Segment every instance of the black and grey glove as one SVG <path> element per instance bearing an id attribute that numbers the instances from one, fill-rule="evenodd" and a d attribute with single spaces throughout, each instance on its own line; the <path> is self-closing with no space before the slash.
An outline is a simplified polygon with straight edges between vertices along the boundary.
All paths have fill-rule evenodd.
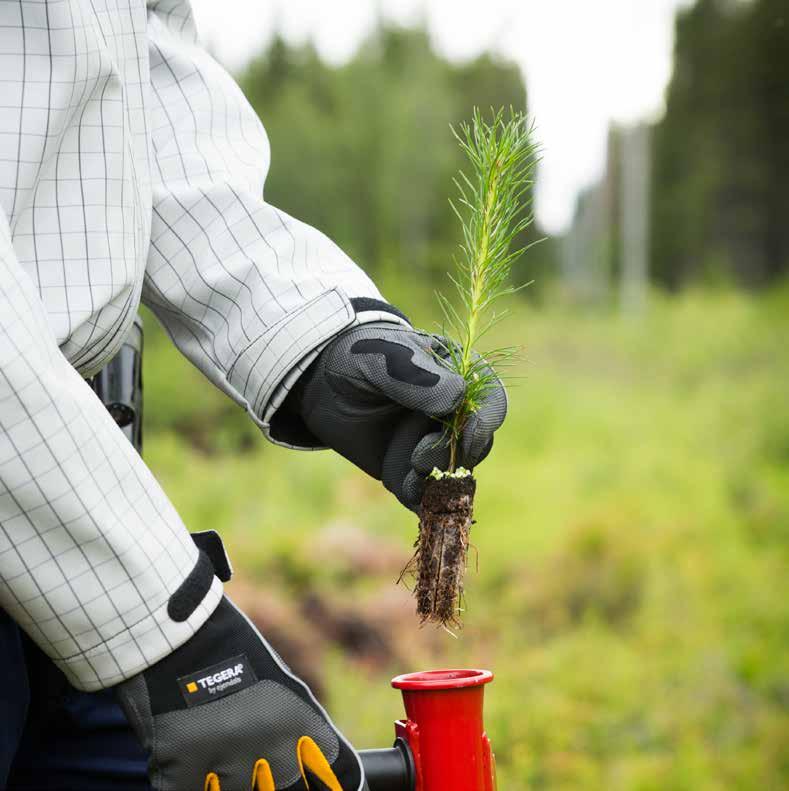
<path id="1" fill-rule="evenodd" d="M 398 324 L 378 322 L 363 325 L 347 330 L 330 343 L 300 379 L 289 398 L 289 408 L 297 412 L 318 444 L 330 447 L 382 482 L 408 509 L 417 510 L 425 488 L 426 476 L 436 467 L 446 469 L 449 463 L 449 448 L 440 418 L 450 415 L 460 403 L 465 393 L 465 381 L 442 362 L 447 356 L 447 341 Z M 507 406 L 506 391 L 500 383 L 490 391 L 481 406 L 467 421 L 462 438 L 460 463 L 470 469 L 482 461 L 490 451 L 494 434 L 505 418 Z"/>
<path id="2" fill-rule="evenodd" d="M 294 676 L 248 620 L 227 598 L 223 598 L 214 613 L 190 640 L 151 668 L 118 686 L 118 696 L 131 725 L 149 755 L 149 774 L 154 791 L 359 791 L 366 789 L 361 761 L 302 682 Z"/>

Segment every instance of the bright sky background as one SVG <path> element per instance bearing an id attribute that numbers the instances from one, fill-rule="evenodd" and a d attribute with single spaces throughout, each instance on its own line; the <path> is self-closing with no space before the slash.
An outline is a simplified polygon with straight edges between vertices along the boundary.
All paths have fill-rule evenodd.
<path id="1" fill-rule="evenodd" d="M 453 0 L 191 0 L 203 39 L 229 68 L 237 70 L 262 47 L 276 28 L 290 41 L 313 39 L 321 55 L 335 63 L 351 57 L 358 43 L 380 16 L 406 24 L 424 20 L 438 49 L 452 58 L 468 58 L 488 48 L 504 53 L 522 66 L 527 81 L 530 105 L 544 149 L 537 194 L 537 214 L 547 231 L 560 232 L 569 222 L 578 190 L 598 177 L 603 167 L 607 129 L 612 120 L 626 123 L 657 116 L 662 111 L 664 91 L 670 75 L 674 16 L 677 8 L 689 5 L 692 0 L 485 0 L 474 2 Z"/>

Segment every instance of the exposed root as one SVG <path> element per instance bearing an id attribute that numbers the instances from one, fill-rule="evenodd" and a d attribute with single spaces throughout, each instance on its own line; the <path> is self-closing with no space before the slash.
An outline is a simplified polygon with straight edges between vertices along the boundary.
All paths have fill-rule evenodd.
<path id="1" fill-rule="evenodd" d="M 417 612 L 423 622 L 435 622 L 447 627 L 461 628 L 460 615 L 469 544 L 469 534 L 473 519 L 473 502 L 476 485 L 474 477 L 429 479 L 421 506 L 419 532 L 414 556 L 401 574 L 401 581 L 406 575 L 415 578 L 415 595 L 417 602 Z"/>

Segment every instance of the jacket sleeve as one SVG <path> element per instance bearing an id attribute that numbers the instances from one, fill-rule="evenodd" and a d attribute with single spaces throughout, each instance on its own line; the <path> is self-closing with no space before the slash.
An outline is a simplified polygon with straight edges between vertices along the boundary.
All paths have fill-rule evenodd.
<path id="1" fill-rule="evenodd" d="M 371 280 L 326 235 L 278 210 L 263 199 L 263 187 L 269 164 L 269 145 L 263 126 L 231 77 L 198 46 L 189 6 L 184 0 L 159 0 L 148 4 L 152 105 L 151 118 L 153 191 L 152 237 L 143 295 L 180 350 L 220 388 L 246 409 L 270 440 L 293 447 L 301 446 L 296 432 L 272 428 L 272 418 L 298 376 L 330 339 L 352 324 L 377 320 L 400 322 L 405 320 L 386 304 Z"/>
<path id="2" fill-rule="evenodd" d="M 215 577 L 200 603 L 187 619 L 175 622 L 167 612 L 171 597 L 192 574 L 199 558 L 195 544 L 154 478 L 90 388 L 61 354 L 36 289 L 14 254 L 7 218 L 0 209 L 0 604 L 81 690 L 93 690 L 112 685 L 143 670 L 185 642 L 212 612 L 221 597 L 222 585 Z"/>

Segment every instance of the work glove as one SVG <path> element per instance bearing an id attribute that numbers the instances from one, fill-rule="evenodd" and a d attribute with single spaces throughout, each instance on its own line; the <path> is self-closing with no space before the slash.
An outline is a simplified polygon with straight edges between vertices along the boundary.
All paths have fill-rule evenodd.
<path id="1" fill-rule="evenodd" d="M 318 444 L 332 448 L 385 485 L 407 508 L 417 511 L 425 488 L 427 475 L 436 467 L 444 471 L 449 466 L 450 454 L 447 433 L 440 419 L 453 414 L 465 395 L 465 380 L 446 365 L 450 341 L 397 324 L 377 322 L 354 327 L 342 333 L 327 346 L 300 379 L 291 395 L 291 409 L 296 410 Z M 493 435 L 503 422 L 507 409 L 506 392 L 497 378 L 477 410 L 467 420 L 460 443 L 458 464 L 471 470 L 486 457 L 493 445 Z"/>
<path id="2" fill-rule="evenodd" d="M 136 734 L 149 756 L 149 775 L 154 791 L 366 791 L 362 766 L 356 753 L 340 734 L 302 681 L 296 678 L 250 622 L 225 596 L 211 616 L 190 640 L 150 668 L 118 686 L 118 698 Z"/>

